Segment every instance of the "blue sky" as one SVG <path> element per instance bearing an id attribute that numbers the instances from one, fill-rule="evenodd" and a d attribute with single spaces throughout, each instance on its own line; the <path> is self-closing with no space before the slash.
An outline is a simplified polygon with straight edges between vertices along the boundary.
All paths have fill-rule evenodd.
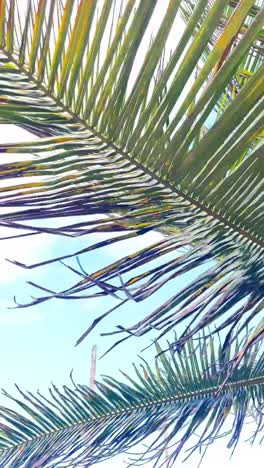
<path id="1" fill-rule="evenodd" d="M 100 357 L 113 343 L 113 338 L 100 336 L 101 331 L 112 331 L 117 324 L 127 325 L 134 322 L 168 297 L 168 292 L 175 293 L 175 289 L 181 287 L 193 278 L 186 277 L 168 285 L 160 291 L 158 295 L 141 304 L 130 303 L 105 320 L 81 345 L 75 348 L 74 344 L 98 313 L 108 310 L 115 302 L 112 298 L 92 300 L 69 301 L 55 300 L 30 308 L 9 310 L 14 304 L 12 296 L 16 295 L 18 301 L 25 302 L 38 291 L 27 285 L 26 281 L 33 280 L 45 286 L 58 289 L 76 280 L 76 276 L 57 263 L 32 271 L 20 269 L 6 262 L 5 257 L 30 264 L 80 249 L 88 244 L 92 244 L 103 238 L 98 236 L 78 239 L 70 239 L 42 235 L 17 240 L 0 242 L 0 315 L 1 337 L 0 341 L 1 355 L 1 386 L 14 394 L 14 383 L 18 384 L 22 389 L 34 391 L 40 389 L 44 393 L 51 381 L 58 385 L 70 383 L 69 374 L 74 368 L 74 378 L 78 383 L 89 384 L 91 348 L 96 343 Z M 231 461 L 229 461 L 230 454 L 222 440 L 213 445 L 202 464 L 202 468 L 221 467 L 239 468 L 252 464 L 257 468 L 261 467 L 261 448 L 255 445 L 253 449 L 241 442 Z M 146 338 L 129 340 L 97 362 L 97 379 L 102 373 L 121 378 L 117 369 L 132 370 L 132 362 L 138 362 L 138 355 L 142 349 L 150 343 L 151 335 Z M 90 272 L 121 257 L 158 239 L 160 235 L 156 233 L 144 235 L 139 239 L 108 247 L 82 257 L 83 267 Z M 36 138 L 21 129 L 11 126 L 1 125 L 0 142 L 31 140 Z M 152 24 L 147 33 L 145 43 L 147 44 L 151 34 L 151 28 L 159 23 L 168 0 L 163 1 L 164 7 L 155 9 Z M 112 460 L 99 464 L 101 468 L 122 468 L 126 466 L 122 461 L 124 457 L 121 455 Z M 179 21 L 176 30 L 170 35 L 169 43 L 173 49 L 178 40 L 184 24 Z M 183 465 L 178 461 L 174 467 L 196 468 L 200 456 L 195 456 Z M 147 359 L 153 361 L 154 350 L 149 349 L 141 355 Z M 0 228 L 0 237 L 11 233 Z M 243 438 L 248 437 L 250 428 L 247 428 Z M 7 404 L 6 400 L 0 395 L 0 402 Z M 141 62 L 142 56 L 138 53 L 137 61 Z"/>
<path id="2" fill-rule="evenodd" d="M 0 344 L 1 352 L 1 386 L 13 393 L 15 381 L 22 389 L 45 391 L 51 381 L 58 385 L 68 383 L 70 371 L 73 367 L 75 380 L 86 385 L 89 381 L 91 348 L 96 342 L 99 356 L 103 354 L 113 342 L 113 337 L 100 337 L 100 332 L 113 330 L 116 324 L 131 324 L 167 297 L 169 287 L 171 293 L 175 292 L 175 288 L 181 288 L 190 278 L 186 278 L 166 286 L 166 296 L 163 289 L 157 296 L 151 298 L 143 304 L 130 303 L 105 320 L 79 347 L 74 347 L 75 342 L 99 312 L 108 310 L 114 303 L 114 299 L 106 298 L 91 300 L 70 301 L 54 300 L 31 308 L 11 310 L 7 308 L 14 305 L 13 298 L 14 294 L 20 302 L 28 301 L 30 295 L 38 293 L 25 283 L 31 279 L 48 287 L 61 288 L 75 280 L 77 277 L 58 263 L 31 271 L 21 269 L 6 262 L 5 257 L 31 263 L 74 251 L 99 240 L 99 236 L 79 239 L 68 239 L 54 236 L 43 235 L 11 241 L 1 241 L 0 246 L 0 314 L 1 336 Z M 145 345 L 149 345 L 151 336 L 146 338 L 129 340 L 97 362 L 97 379 L 102 373 L 121 378 L 117 369 L 132 370 L 131 363 L 138 360 L 137 356 Z M 203 463 L 203 468 L 228 466 L 236 468 L 252 462 L 256 467 L 260 466 L 260 448 L 256 446 L 252 449 L 242 442 L 231 461 L 229 461 L 230 453 L 221 440 L 212 447 Z M 96 251 L 83 257 L 83 266 L 90 272 L 127 254 L 128 252 L 158 240 L 161 234 L 153 233 L 144 236 L 140 239 L 125 242 Z M 1 141 L 18 141 L 35 138 L 22 130 L 11 126 L 2 126 Z M 101 468 L 124 467 L 122 461 L 124 457 L 120 457 L 100 464 Z M 185 468 L 195 467 L 200 459 L 196 456 L 184 464 Z M 154 350 L 149 349 L 143 353 L 145 359 L 153 360 Z M 0 236 L 10 235 L 9 231 L 1 229 Z M 250 435 L 247 428 L 245 436 Z M 175 466 L 181 466 L 180 460 Z M 2 396 L 0 400 L 6 404 Z"/>

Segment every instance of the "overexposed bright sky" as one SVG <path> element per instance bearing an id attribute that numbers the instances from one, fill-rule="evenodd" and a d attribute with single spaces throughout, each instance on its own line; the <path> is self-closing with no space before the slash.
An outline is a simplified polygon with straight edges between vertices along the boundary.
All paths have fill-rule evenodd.
<path id="1" fill-rule="evenodd" d="M 47 286 L 58 284 L 65 284 L 65 278 L 73 279 L 62 266 L 57 264 L 32 272 L 21 269 L 6 262 L 5 257 L 29 263 L 58 255 L 62 252 L 75 250 L 82 247 L 87 240 L 72 240 L 49 236 L 44 235 L 10 241 L 0 241 L 0 314 L 1 336 L 0 342 L 1 356 L 7 357 L 1 361 L 1 386 L 12 393 L 16 392 L 13 385 L 14 381 L 23 389 L 35 391 L 39 389 L 44 392 L 52 380 L 57 385 L 69 383 L 69 372 L 73 367 L 76 382 L 88 384 L 89 380 L 91 347 L 97 342 L 99 357 L 112 343 L 111 338 L 102 339 L 98 334 L 104 330 L 112 330 L 121 318 L 118 314 L 108 319 L 80 347 L 74 348 L 74 343 L 90 323 L 94 312 L 107 310 L 112 304 L 112 298 L 83 301 L 52 301 L 32 308 L 8 310 L 7 307 L 13 306 L 13 295 L 16 294 L 18 300 L 27 300 L 34 291 L 25 284 L 28 279 L 37 280 Z M 240 468 L 253 463 L 255 468 L 262 468 L 262 448 L 256 445 L 252 448 L 242 440 L 250 436 L 250 427 L 248 427 L 232 459 L 224 441 L 218 441 L 211 447 L 202 463 L 203 468 L 220 468 L 224 467 Z M 122 379 L 117 370 L 122 369 L 128 372 L 132 362 L 137 362 L 137 356 L 145 345 L 149 343 L 148 339 L 138 340 L 123 345 L 113 351 L 97 363 L 97 379 L 102 374 L 112 375 Z M 84 267 L 91 272 L 98 266 L 115 260 L 138 248 L 158 240 L 160 236 L 159 232 L 144 235 L 139 241 L 141 245 L 136 245 L 135 240 L 127 241 L 120 245 L 105 248 L 88 256 L 84 256 Z M 21 129 L 11 126 L 3 125 L 0 142 L 28 140 L 33 137 Z M 132 315 L 133 321 L 144 314 L 154 306 L 157 299 L 150 298 L 145 304 L 137 305 L 136 314 L 133 303 L 126 307 L 128 318 Z M 102 468 L 126 468 L 123 454 L 110 460 L 97 465 Z M 175 463 L 175 467 L 196 468 L 200 458 L 198 453 L 183 464 L 179 461 Z M 149 350 L 142 354 L 147 359 L 152 359 L 153 351 Z M 1 228 L 0 237 L 9 235 L 9 230 Z M 166 298 L 164 291 L 159 296 L 160 302 Z M 88 243 L 94 243 L 97 239 L 91 238 Z M 1 402 L 6 405 L 6 400 L 1 396 Z M 166 286 L 173 291 L 174 285 Z M 124 320 L 122 312 L 122 324 Z"/>
<path id="2" fill-rule="evenodd" d="M 88 326 L 99 310 L 103 312 L 113 305 L 113 298 L 84 301 L 52 301 L 27 309 L 8 309 L 13 303 L 13 295 L 23 302 L 36 292 L 25 283 L 29 280 L 34 280 L 48 287 L 51 285 L 58 288 L 66 283 L 65 278 L 70 282 L 76 278 L 58 264 L 33 271 L 22 270 L 4 260 L 8 258 L 28 263 L 39 261 L 79 249 L 84 245 L 97 242 L 98 235 L 88 239 L 68 239 L 49 236 L 44 235 L 14 240 L 0 241 L 0 314 L 1 336 L 0 342 L 1 356 L 6 356 L 1 361 L 1 386 L 11 392 L 16 392 L 13 385 L 15 381 L 22 389 L 34 391 L 38 389 L 45 391 L 52 380 L 58 386 L 69 382 L 70 370 L 74 368 L 75 380 L 86 385 L 89 381 L 90 357 L 93 344 L 97 343 L 99 356 L 113 343 L 112 337 L 103 339 L 98 335 L 103 331 L 112 330 L 117 323 L 124 323 L 124 309 L 104 321 L 87 340 L 75 349 L 74 343 Z M 257 468 L 263 468 L 263 449 L 257 445 L 251 448 L 242 441 L 230 461 L 230 452 L 223 441 L 218 441 L 211 447 L 202 463 L 202 468 L 240 468 L 253 466 Z M 137 355 L 149 341 L 149 337 L 142 340 L 129 341 L 113 351 L 97 363 L 97 379 L 102 373 L 118 377 L 118 368 L 128 372 L 132 362 L 137 362 Z M 131 252 L 138 248 L 156 241 L 161 235 L 157 233 L 149 233 L 137 240 L 133 240 L 105 248 L 83 257 L 83 266 L 90 272 Z M 10 125 L 1 125 L 0 130 L 0 143 L 30 140 L 36 138 L 23 130 Z M 157 303 L 157 298 L 151 298 L 142 305 L 127 304 L 125 316 L 125 320 L 135 322 L 136 317 L 141 317 Z M 102 468 L 123 468 L 127 466 L 124 461 L 124 455 L 120 455 L 114 459 L 98 464 Z M 170 36 L 168 50 L 175 47 L 183 28 L 183 23 L 179 20 L 177 27 Z M 181 459 L 175 463 L 175 467 L 196 468 L 200 456 L 196 455 L 182 465 Z M 156 9 L 152 26 L 158 24 L 169 0 L 162 0 L 162 7 Z M 184 277 L 179 283 L 166 286 L 172 292 L 184 285 Z M 154 352 L 148 349 L 142 356 L 150 360 Z M 9 231 L 0 228 L 0 237 L 10 235 Z M 162 289 L 158 301 L 162 302 L 167 297 Z M 250 426 L 245 430 L 244 439 L 250 435 Z M 1 157 L 6 161 L 10 156 L 2 153 Z M 1 396 L 1 402 L 7 405 L 6 400 Z M 148 468 L 152 465 L 144 465 Z"/>

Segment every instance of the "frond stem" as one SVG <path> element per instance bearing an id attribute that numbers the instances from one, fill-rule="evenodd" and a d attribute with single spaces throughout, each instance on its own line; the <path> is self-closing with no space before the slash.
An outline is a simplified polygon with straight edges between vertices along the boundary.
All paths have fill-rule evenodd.
<path id="1" fill-rule="evenodd" d="M 191 392 L 182 393 L 164 398 L 148 401 L 138 404 L 134 404 L 124 409 L 111 411 L 99 416 L 92 416 L 84 420 L 78 422 L 66 427 L 54 430 L 42 435 L 34 437 L 25 442 L 11 446 L 0 451 L 0 455 L 14 448 L 22 447 L 21 449 L 31 441 L 35 440 L 39 440 L 56 433 L 62 432 L 78 426 L 81 426 L 90 422 L 103 420 L 130 413 L 159 405 L 167 405 L 186 400 L 204 399 L 204 397 L 215 396 L 220 393 L 223 394 L 237 389 L 248 388 L 264 385 L 264 375 L 263 375 L 249 379 L 239 380 L 231 382 L 227 382 L 219 385 Z"/>
<path id="2" fill-rule="evenodd" d="M 61 108 L 67 114 L 89 131 L 95 135 L 115 151 L 123 156 L 127 159 L 139 169 L 150 176 L 151 178 L 164 186 L 164 188 L 168 189 L 204 212 L 212 218 L 217 220 L 225 226 L 263 249 L 264 249 L 264 242 L 246 230 L 238 226 L 234 223 L 218 213 L 207 207 L 197 200 L 189 195 L 184 191 L 174 186 L 174 185 L 160 177 L 134 159 L 134 158 L 120 148 L 114 143 L 108 140 L 107 138 L 92 127 L 88 125 L 88 123 L 64 105 L 53 93 L 46 89 L 41 82 L 37 80 L 34 76 L 23 67 L 21 65 L 18 60 L 14 57 L 2 47 L 0 47 L 0 51 L 5 54 L 9 61 L 11 62 L 35 84 L 41 91 Z"/>

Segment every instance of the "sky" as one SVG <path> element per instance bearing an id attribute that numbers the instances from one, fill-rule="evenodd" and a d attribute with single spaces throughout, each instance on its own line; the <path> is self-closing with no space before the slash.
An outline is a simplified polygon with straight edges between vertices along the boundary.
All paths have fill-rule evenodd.
<path id="1" fill-rule="evenodd" d="M 98 235 L 80 239 L 71 239 L 43 234 L 43 235 L 13 240 L 0 241 L 0 315 L 1 387 L 14 394 L 14 383 L 18 384 L 22 389 L 34 391 L 39 390 L 44 392 L 52 381 L 57 385 L 70 384 L 70 372 L 73 368 L 75 382 L 88 385 L 90 376 L 90 362 L 92 346 L 97 343 L 98 358 L 114 343 L 112 337 L 101 337 L 100 332 L 113 330 L 116 325 L 133 323 L 168 297 L 168 293 L 175 293 L 175 289 L 183 287 L 186 282 L 192 278 L 185 277 L 168 285 L 158 295 L 150 298 L 142 304 L 129 303 L 107 319 L 82 343 L 77 347 L 73 347 L 76 341 L 98 313 L 108 310 L 115 303 L 113 298 L 104 298 L 75 301 L 53 300 L 30 308 L 20 309 L 9 309 L 14 306 L 13 296 L 21 303 L 28 301 L 31 295 L 37 294 L 26 282 L 32 280 L 45 286 L 58 289 L 76 280 L 76 276 L 57 263 L 34 270 L 25 270 L 15 266 L 5 260 L 7 258 L 29 263 L 35 262 L 77 250 L 102 238 Z M 142 349 L 150 343 L 151 335 L 145 338 L 129 340 L 102 358 L 97 360 L 96 378 L 100 380 L 100 375 L 107 374 L 122 380 L 119 369 L 132 372 L 132 362 L 139 363 L 138 354 L 153 363 L 154 350 L 151 348 L 141 353 Z M 237 468 L 253 462 L 255 467 L 260 467 L 262 449 L 256 445 L 252 448 L 243 442 L 243 437 L 238 449 L 230 461 L 230 454 L 223 441 L 216 442 L 209 451 L 202 464 L 202 468 L 223 467 Z M 127 241 L 94 252 L 83 256 L 82 261 L 84 267 L 89 273 L 127 254 L 161 239 L 161 233 L 147 233 L 139 239 Z M 10 125 L 1 125 L 0 142 L 24 141 L 36 138 L 23 130 Z M 127 465 L 123 463 L 124 455 L 97 465 L 102 468 L 122 468 Z M 181 461 L 175 462 L 175 467 L 196 468 L 200 457 L 196 455 L 182 465 Z M 9 229 L 0 228 L 0 238 L 12 234 Z M 0 402 L 6 405 L 5 399 L 1 395 Z M 246 430 L 244 438 L 250 433 Z"/>
<path id="2" fill-rule="evenodd" d="M 113 344 L 113 338 L 100 336 L 101 331 L 112 331 L 116 325 L 133 323 L 168 297 L 168 293 L 173 293 L 193 278 L 184 277 L 179 281 L 166 285 L 166 293 L 164 287 L 157 297 L 151 297 L 142 304 L 130 303 L 108 318 L 82 343 L 77 347 L 73 347 L 76 341 L 99 312 L 107 311 L 115 303 L 112 298 L 72 301 L 53 300 L 31 308 L 21 309 L 10 309 L 14 304 L 13 295 L 19 302 L 27 302 L 31 295 L 38 294 L 26 282 L 32 280 L 45 286 L 59 289 L 76 280 L 76 276 L 57 263 L 34 270 L 23 270 L 7 262 L 6 258 L 24 262 L 28 264 L 77 250 L 101 240 L 103 235 L 93 235 L 88 238 L 72 239 L 42 234 L 44 235 L 0 242 L 0 316 L 1 386 L 14 394 L 14 383 L 18 384 L 22 389 L 34 391 L 38 390 L 45 392 L 51 381 L 57 385 L 70 384 L 70 371 L 74 368 L 74 380 L 82 384 L 89 384 L 91 349 L 96 343 L 99 357 Z M 222 440 L 212 446 L 202 464 L 202 468 L 221 467 L 239 468 L 252 464 L 257 468 L 262 467 L 263 450 L 256 445 L 252 449 L 242 441 L 232 459 Z M 143 348 L 150 343 L 151 335 L 146 338 L 129 340 L 97 362 L 97 378 L 104 374 L 122 379 L 119 369 L 129 372 L 132 367 L 132 362 L 138 362 L 138 356 Z M 160 233 L 150 233 L 138 238 L 98 250 L 82 257 L 84 269 L 91 272 L 161 238 Z M 37 138 L 21 129 L 10 125 L 0 125 L 0 142 L 4 143 L 31 140 Z M 102 468 L 122 468 L 126 466 L 123 455 L 97 465 Z M 175 463 L 175 467 L 194 468 L 198 465 L 200 456 L 196 455 L 182 465 L 181 458 Z M 148 349 L 141 354 L 146 360 L 153 361 L 154 350 Z M 183 25 L 178 23 L 177 35 L 171 35 L 170 40 L 174 47 Z M 10 230 L 0 229 L 0 237 L 10 235 Z M 160 13 L 157 9 L 154 16 L 154 23 L 159 20 Z M 0 402 L 7 404 L 5 399 L 0 395 Z M 244 439 L 249 434 L 247 430 Z M 73 259 L 71 264 L 76 266 Z"/>

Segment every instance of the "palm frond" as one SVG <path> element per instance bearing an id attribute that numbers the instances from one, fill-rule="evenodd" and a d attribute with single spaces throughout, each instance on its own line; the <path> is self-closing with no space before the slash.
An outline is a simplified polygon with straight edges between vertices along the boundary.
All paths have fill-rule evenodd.
<path id="1" fill-rule="evenodd" d="M 155 462 L 155 466 L 161 466 L 164 461 L 163 455 L 166 446 L 170 446 L 170 454 L 166 460 L 167 466 L 171 467 L 191 436 L 195 432 L 196 436 L 193 447 L 187 449 L 187 457 L 197 450 L 206 450 L 216 437 L 229 437 L 228 447 L 234 451 L 245 423 L 252 421 L 251 444 L 262 433 L 263 425 L 264 379 L 263 358 L 257 345 L 247 352 L 228 381 L 228 362 L 241 346 L 238 342 L 229 353 L 221 353 L 222 345 L 212 339 L 208 340 L 190 341 L 180 354 L 167 357 L 157 345 L 158 358 L 154 369 L 143 361 L 139 367 L 134 367 L 136 374 L 135 379 L 123 373 L 123 382 L 105 376 L 94 391 L 83 385 L 75 385 L 59 389 L 53 384 L 50 389 L 48 397 L 39 393 L 23 392 L 18 388 L 18 396 L 12 396 L 4 391 L 5 396 L 21 408 L 19 412 L 2 406 L 0 410 L 1 421 L 0 452 L 0 461 L 2 466 L 14 468 L 24 466 L 60 467 L 89 466 L 120 453 L 129 451 L 136 444 L 152 435 L 153 439 L 146 452 L 134 459 L 134 465 L 141 465 L 149 461 Z"/>
<path id="2" fill-rule="evenodd" d="M 122 279 L 119 289 L 125 296 L 122 303 L 129 299 L 141 301 L 157 291 L 169 280 L 203 265 L 207 270 L 195 281 L 129 330 L 118 330 L 139 336 L 154 328 L 165 333 L 181 321 L 190 319 L 185 332 L 175 346 L 180 347 L 191 336 L 218 318 L 222 320 L 217 329 L 227 327 L 241 331 L 263 311 L 263 105 L 263 35 L 264 11 L 259 1 L 170 1 L 160 24 L 146 48 L 146 40 L 158 2 L 151 0 L 126 0 L 117 11 L 117 3 L 107 0 L 103 2 L 70 0 L 57 2 L 29 1 L 23 13 L 20 1 L 3 0 L 0 5 L 0 121 L 22 126 L 41 137 L 37 142 L 1 145 L 2 161 L 0 175 L 2 181 L 11 181 L 0 186 L 0 206 L 6 210 L 1 217 L 1 226 L 21 229 L 22 235 L 48 233 L 76 236 L 105 232 L 124 232 L 118 237 L 100 242 L 72 255 L 85 253 L 113 242 L 141 235 L 157 228 L 167 235 L 164 240 L 91 274 L 82 275 L 82 280 L 66 291 L 56 292 L 44 288 L 49 295 L 35 302 L 52 298 L 77 298 L 88 288 L 100 286 L 102 294 L 118 292 L 118 288 L 111 280 Z M 52 219 L 92 214 L 108 215 L 107 219 L 53 226 Z M 169 39 L 180 11 L 188 22 L 182 36 L 169 55 Z M 175 250 L 175 260 L 147 269 L 148 262 Z M 144 273 L 122 278 L 140 265 L 147 265 Z M 256 328 L 251 343 L 261 338 L 262 326 Z M 40 219 L 51 219 L 50 227 L 41 227 Z M 189 88 L 187 82 L 195 67 L 197 72 Z M 9 153 L 17 153 L 17 161 L 8 162 Z M 28 178 L 28 183 L 16 181 L 21 177 Z M 32 153 L 32 159 L 23 157 L 23 153 Z M 27 268 L 38 266 L 23 264 Z"/>

